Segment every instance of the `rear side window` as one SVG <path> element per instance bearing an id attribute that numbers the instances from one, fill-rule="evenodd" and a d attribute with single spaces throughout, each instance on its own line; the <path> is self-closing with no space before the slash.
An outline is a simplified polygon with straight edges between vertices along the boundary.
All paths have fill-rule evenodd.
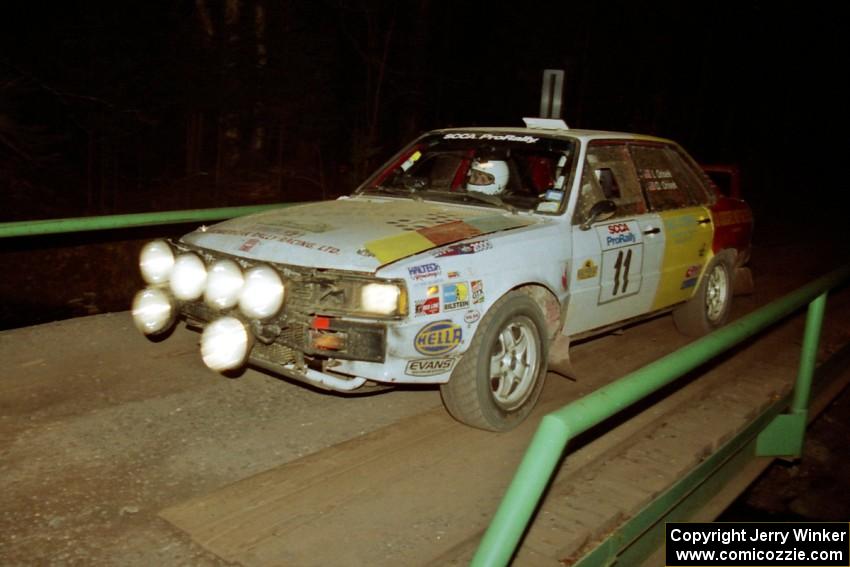
<path id="1" fill-rule="evenodd" d="M 627 146 L 623 144 L 591 144 L 587 151 L 575 221 L 579 223 L 583 222 L 594 204 L 603 200 L 611 200 L 618 206 L 615 216 L 620 217 L 644 213 L 646 208 L 641 192 L 640 184 L 631 161 Z"/>
<path id="2" fill-rule="evenodd" d="M 693 205 L 697 202 L 692 196 L 692 181 L 683 173 L 681 161 L 670 159 L 678 157 L 664 146 L 647 146 L 635 144 L 631 146 L 631 150 L 641 187 L 647 199 L 650 210 L 656 211 L 681 208 Z"/>

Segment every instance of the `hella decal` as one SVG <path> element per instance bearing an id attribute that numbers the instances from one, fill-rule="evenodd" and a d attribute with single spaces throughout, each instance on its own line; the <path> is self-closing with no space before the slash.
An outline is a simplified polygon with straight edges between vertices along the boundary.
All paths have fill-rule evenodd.
<path id="1" fill-rule="evenodd" d="M 439 265 L 435 263 L 430 263 L 409 267 L 408 270 L 410 277 L 415 280 L 420 280 L 436 278 L 441 274 L 441 269 Z"/>
<path id="2" fill-rule="evenodd" d="M 456 348 L 462 341 L 462 327 L 454 323 L 450 320 L 444 320 L 431 323 L 425 326 L 419 331 L 415 337 L 414 342 L 415 349 L 421 354 L 429 356 L 433 356 L 445 354 Z"/>
<path id="3" fill-rule="evenodd" d="M 434 359 L 412 360 L 407 363 L 405 372 L 407 375 L 424 377 L 425 376 L 432 376 L 449 372 L 455 364 L 455 358 L 443 358 L 441 359 Z"/>

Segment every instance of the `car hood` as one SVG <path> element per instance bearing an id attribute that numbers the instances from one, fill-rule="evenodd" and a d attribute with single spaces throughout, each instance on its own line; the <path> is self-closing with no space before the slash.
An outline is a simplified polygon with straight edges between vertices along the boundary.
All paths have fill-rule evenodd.
<path id="1" fill-rule="evenodd" d="M 448 244 L 477 236 L 542 223 L 541 218 L 526 214 L 513 214 L 493 209 L 400 199 L 356 197 L 287 207 L 225 221 L 210 227 L 202 227 L 180 239 L 188 244 L 237 256 L 264 261 L 316 268 L 350 270 L 373 273 L 381 267 L 406 257 Z"/>

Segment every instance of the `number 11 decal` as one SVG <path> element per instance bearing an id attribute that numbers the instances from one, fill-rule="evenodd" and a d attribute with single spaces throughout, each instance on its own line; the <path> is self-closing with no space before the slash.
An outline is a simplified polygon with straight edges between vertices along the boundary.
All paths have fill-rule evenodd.
<path id="1" fill-rule="evenodd" d="M 621 300 L 634 296 L 640 292 L 642 281 L 643 247 L 642 243 L 603 251 L 602 256 L 602 266 L 601 271 L 599 304 L 611 301 Z"/>
<path id="2" fill-rule="evenodd" d="M 622 274 L 622 293 L 626 293 L 629 281 L 628 276 L 631 264 L 632 256 L 632 250 L 630 247 L 625 254 L 625 260 L 624 258 L 624 250 L 619 250 L 615 265 L 614 286 L 612 294 L 613 296 L 617 296 L 619 290 L 621 277 Z"/>

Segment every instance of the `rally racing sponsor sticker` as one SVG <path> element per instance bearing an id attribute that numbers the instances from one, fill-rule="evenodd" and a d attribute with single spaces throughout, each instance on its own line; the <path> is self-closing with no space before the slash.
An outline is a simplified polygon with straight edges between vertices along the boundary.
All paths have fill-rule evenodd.
<path id="1" fill-rule="evenodd" d="M 450 320 L 443 320 L 427 324 L 419 331 L 415 337 L 414 342 L 415 349 L 420 353 L 427 356 L 435 356 L 445 354 L 456 348 L 462 341 L 463 330 L 461 326 L 454 323 Z"/>
<path id="2" fill-rule="evenodd" d="M 430 279 L 439 277 L 441 273 L 441 269 L 439 265 L 434 262 L 410 267 L 409 266 L 408 271 L 411 278 L 418 281 Z"/>
<path id="3" fill-rule="evenodd" d="M 421 377 L 432 376 L 449 372 L 453 368 L 456 359 L 452 358 L 431 358 L 429 359 L 412 360 L 407 362 L 405 373 L 408 375 Z"/>
<path id="4" fill-rule="evenodd" d="M 465 282 L 448 284 L 443 285 L 443 307 L 445 311 L 464 309 L 469 306 L 469 285 Z"/>

